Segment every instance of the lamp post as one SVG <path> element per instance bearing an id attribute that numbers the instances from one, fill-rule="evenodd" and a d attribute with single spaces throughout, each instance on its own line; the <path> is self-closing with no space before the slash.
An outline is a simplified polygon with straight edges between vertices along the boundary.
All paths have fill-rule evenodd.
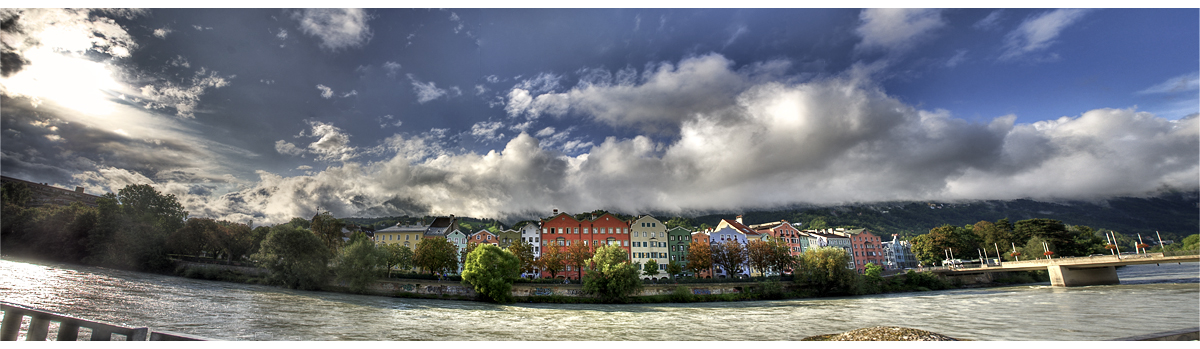
<path id="1" fill-rule="evenodd" d="M 1160 244 L 1160 251 L 1161 249 L 1164 254 L 1165 252 L 1165 246 L 1164 246 L 1161 238 L 1161 234 L 1157 231 L 1156 230 L 1156 235 Z"/>
<path id="2" fill-rule="evenodd" d="M 1013 250 L 1013 255 L 1017 262 L 1019 262 L 1019 252 L 1018 254 L 1015 248 L 1015 242 L 1009 242 L 1012 244 Z"/>

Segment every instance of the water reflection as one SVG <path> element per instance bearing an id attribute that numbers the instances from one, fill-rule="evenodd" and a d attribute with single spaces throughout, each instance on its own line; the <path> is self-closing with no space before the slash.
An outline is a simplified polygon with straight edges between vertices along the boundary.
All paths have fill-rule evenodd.
<path id="1" fill-rule="evenodd" d="M 0 299 L 87 318 L 232 340 L 790 340 L 872 326 L 899 326 L 919 328 L 965 339 L 988 340 L 1100 340 L 1197 326 L 1200 301 L 1197 264 L 1132 266 L 1119 269 L 1122 285 L 1061 288 L 1041 284 L 982 289 L 967 289 L 917 293 L 796 300 L 720 303 L 612 305 L 582 304 L 523 304 L 501 305 L 463 301 L 408 299 L 288 290 L 273 287 L 204 281 L 91 267 L 0 261 Z"/>

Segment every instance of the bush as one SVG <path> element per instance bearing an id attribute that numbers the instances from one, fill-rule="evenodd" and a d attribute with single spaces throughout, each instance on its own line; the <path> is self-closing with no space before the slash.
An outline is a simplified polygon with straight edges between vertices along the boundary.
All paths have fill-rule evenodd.
<path id="1" fill-rule="evenodd" d="M 361 292 L 384 273 L 380 266 L 386 262 L 386 255 L 383 250 L 376 248 L 375 243 L 366 239 L 361 239 L 344 248 L 339 255 L 334 271 L 339 281 L 347 283 L 349 289 L 353 292 Z"/>
<path id="2" fill-rule="evenodd" d="M 266 268 L 269 272 L 268 280 L 272 283 L 291 288 L 302 289 L 319 289 L 324 283 L 328 274 L 328 249 L 322 241 L 309 231 L 289 225 L 278 225 L 273 227 L 263 242 L 259 253 L 252 258 L 259 261 L 261 267 Z"/>
<path id="3" fill-rule="evenodd" d="M 756 288 L 759 299 L 770 299 L 772 300 L 783 299 L 785 295 L 784 287 L 780 282 L 772 280 L 759 282 Z"/>
<path id="4" fill-rule="evenodd" d="M 512 284 L 520 272 L 521 262 L 519 258 L 509 251 L 489 244 L 480 246 L 467 255 L 464 270 L 462 274 L 463 283 L 473 287 L 477 293 L 499 303 L 510 303 L 514 301 L 511 292 Z"/>
<path id="5" fill-rule="evenodd" d="M 675 288 L 669 297 L 670 301 L 675 302 L 692 302 L 695 297 L 690 289 L 683 286 L 679 286 Z"/>

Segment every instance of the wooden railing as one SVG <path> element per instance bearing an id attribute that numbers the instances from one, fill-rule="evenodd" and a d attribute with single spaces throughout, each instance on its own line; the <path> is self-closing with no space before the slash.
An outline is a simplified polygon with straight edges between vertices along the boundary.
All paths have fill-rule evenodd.
<path id="1" fill-rule="evenodd" d="M 87 320 L 7 302 L 0 302 L 0 308 L 3 312 L 3 319 L 0 325 L 0 341 L 14 341 L 18 339 L 21 327 L 26 316 L 30 318 L 25 336 L 27 341 L 43 341 L 47 340 L 51 323 L 58 322 L 56 341 L 74 341 L 79 340 L 80 332 L 84 329 L 90 330 L 90 341 L 112 341 L 114 335 L 119 336 L 117 340 L 134 341 L 183 341 L 212 340 L 203 337 L 166 331 L 152 331 L 146 327 L 128 327 L 100 321 Z"/>

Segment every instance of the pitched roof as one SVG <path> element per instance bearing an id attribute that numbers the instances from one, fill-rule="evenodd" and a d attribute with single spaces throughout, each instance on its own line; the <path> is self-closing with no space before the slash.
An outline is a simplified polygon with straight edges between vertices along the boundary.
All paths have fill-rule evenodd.
<path id="1" fill-rule="evenodd" d="M 744 234 L 750 235 L 752 234 L 757 235 L 757 233 L 754 229 L 750 229 L 750 228 L 734 220 L 722 219 L 721 221 L 729 224 L 733 228 Z"/>

